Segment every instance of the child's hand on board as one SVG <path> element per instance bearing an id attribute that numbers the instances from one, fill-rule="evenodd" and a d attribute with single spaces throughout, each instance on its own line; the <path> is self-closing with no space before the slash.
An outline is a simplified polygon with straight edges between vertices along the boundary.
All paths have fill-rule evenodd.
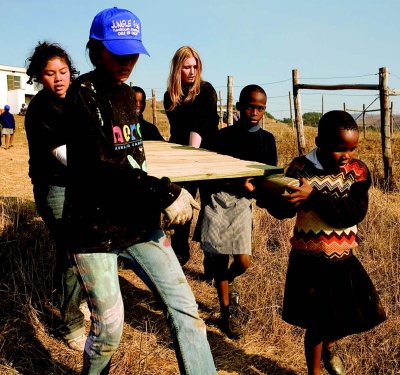
<path id="1" fill-rule="evenodd" d="M 250 192 L 254 192 L 254 191 L 256 188 L 253 183 L 254 178 L 247 178 L 244 180 L 243 187 L 244 187 L 246 191 Z"/>
<path id="2" fill-rule="evenodd" d="M 289 194 L 283 194 L 282 197 L 296 207 L 297 207 L 303 203 L 304 203 L 313 190 L 311 186 L 305 178 L 300 178 L 299 180 L 301 184 L 300 186 L 287 186 L 287 187 L 291 193 Z"/>

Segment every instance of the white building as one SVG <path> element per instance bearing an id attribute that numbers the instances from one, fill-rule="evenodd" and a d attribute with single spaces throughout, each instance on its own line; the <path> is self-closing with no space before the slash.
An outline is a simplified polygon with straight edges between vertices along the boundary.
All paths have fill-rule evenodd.
<path id="1" fill-rule="evenodd" d="M 4 65 L 0 65 L 0 111 L 7 103 L 10 107 L 10 112 L 13 114 L 18 114 L 22 104 L 24 103 L 28 106 L 31 99 L 40 89 L 40 85 L 35 84 L 31 85 L 27 84 L 28 78 L 25 68 L 16 67 Z"/>

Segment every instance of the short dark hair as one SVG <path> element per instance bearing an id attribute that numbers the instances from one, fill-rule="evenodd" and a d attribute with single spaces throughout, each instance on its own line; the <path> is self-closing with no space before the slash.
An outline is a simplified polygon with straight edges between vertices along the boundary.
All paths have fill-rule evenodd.
<path id="1" fill-rule="evenodd" d="M 239 98 L 239 102 L 244 102 L 249 96 L 251 92 L 259 92 L 265 95 L 265 96 L 267 99 L 267 95 L 265 91 L 261 86 L 255 84 L 251 84 L 246 86 L 241 90 Z"/>
<path id="2" fill-rule="evenodd" d="M 141 87 L 137 86 L 131 86 L 131 88 L 132 88 L 134 92 L 138 92 L 142 93 L 144 101 L 145 99 L 146 101 L 146 96 L 145 92 Z"/>
<path id="3" fill-rule="evenodd" d="M 356 122 L 352 116 L 348 112 L 341 110 L 333 110 L 324 114 L 320 119 L 318 125 L 318 138 L 321 140 L 328 140 L 336 135 L 342 130 L 354 130 L 359 131 L 358 126 Z"/>
<path id="4" fill-rule="evenodd" d="M 86 48 L 88 52 L 89 58 L 93 66 L 96 67 L 98 66 L 97 60 L 100 55 L 102 50 L 105 49 L 105 48 L 102 41 L 91 38 L 90 37 L 87 43 Z"/>
<path id="5" fill-rule="evenodd" d="M 39 82 L 41 77 L 42 71 L 46 66 L 49 60 L 56 58 L 58 58 L 66 63 L 69 69 L 70 73 L 70 78 L 72 82 L 79 74 L 79 73 L 74 66 L 70 57 L 66 51 L 57 43 L 51 43 L 47 41 L 42 42 L 38 42 L 38 43 L 30 57 L 26 59 L 27 72 L 26 73 L 29 77 L 28 84 L 33 84 L 33 82 Z"/>

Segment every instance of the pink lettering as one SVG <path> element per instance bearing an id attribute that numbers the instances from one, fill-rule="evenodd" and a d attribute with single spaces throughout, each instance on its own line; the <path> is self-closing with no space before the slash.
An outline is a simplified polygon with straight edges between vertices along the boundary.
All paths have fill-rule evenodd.
<path id="1" fill-rule="evenodd" d="M 123 137 L 121 129 L 117 126 L 114 126 L 113 128 L 114 140 L 114 144 L 121 143 L 123 143 Z"/>

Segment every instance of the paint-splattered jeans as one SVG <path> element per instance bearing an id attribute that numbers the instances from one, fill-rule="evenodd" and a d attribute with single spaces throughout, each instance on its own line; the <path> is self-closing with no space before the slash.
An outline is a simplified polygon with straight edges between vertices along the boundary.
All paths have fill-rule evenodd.
<path id="1" fill-rule="evenodd" d="M 82 301 L 82 290 L 64 245 L 65 241 L 62 214 L 65 197 L 65 187 L 44 185 L 40 186 L 35 185 L 33 190 L 37 210 L 49 229 L 50 235 L 54 241 L 56 246 L 56 264 L 53 274 L 53 278 L 55 286 L 57 302 L 61 311 L 62 325 L 58 330 L 61 336 L 66 340 L 78 337 L 85 333 L 84 316 L 79 307 Z"/>
<path id="2" fill-rule="evenodd" d="M 195 298 L 168 240 L 163 231 L 159 230 L 152 233 L 148 241 L 133 245 L 125 249 L 104 253 L 92 253 L 72 254 L 78 272 L 83 281 L 83 287 L 88 296 L 88 304 L 92 314 L 92 323 L 90 332 L 85 346 L 83 375 L 108 375 L 112 356 L 117 349 L 121 338 L 124 318 L 124 312 L 118 277 L 118 257 L 123 260 L 125 267 L 133 270 L 162 301 L 175 346 L 175 350 L 181 374 L 198 375 L 217 374 L 206 335 L 206 326 L 199 316 Z"/>

